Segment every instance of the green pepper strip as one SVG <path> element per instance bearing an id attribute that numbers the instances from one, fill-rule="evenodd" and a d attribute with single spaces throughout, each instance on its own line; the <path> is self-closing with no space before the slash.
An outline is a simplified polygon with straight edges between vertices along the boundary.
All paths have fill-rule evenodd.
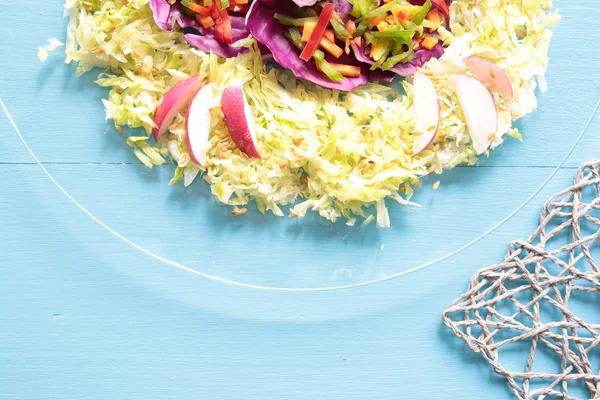
<path id="1" fill-rule="evenodd" d="M 316 22 L 318 18 L 307 17 L 309 18 L 292 18 L 285 15 L 279 14 L 275 14 L 274 17 L 282 24 L 292 26 L 302 27 L 308 22 Z"/>
<path id="2" fill-rule="evenodd" d="M 344 78 L 342 74 L 334 68 L 325 60 L 325 53 L 318 48 L 313 55 L 315 62 L 321 71 L 332 81 L 337 82 L 344 80 Z M 304 49 L 305 44 L 301 42 L 301 36 L 300 32 L 297 27 L 293 27 L 288 29 L 284 34 L 288 39 L 292 41 L 295 46 L 300 50 Z"/>

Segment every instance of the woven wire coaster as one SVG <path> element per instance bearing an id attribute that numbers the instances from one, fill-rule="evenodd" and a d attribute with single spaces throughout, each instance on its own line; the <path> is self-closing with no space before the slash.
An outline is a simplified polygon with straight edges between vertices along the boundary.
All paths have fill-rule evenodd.
<path id="1" fill-rule="evenodd" d="M 574 184 L 550 198 L 544 205 L 539 226 L 527 241 L 512 241 L 506 259 L 501 263 L 482 269 L 471 279 L 467 292 L 454 301 L 443 313 L 443 322 L 473 351 L 482 355 L 496 373 L 506 378 L 514 395 L 519 399 L 600 399 L 600 271 L 593 257 L 600 249 L 596 241 L 600 234 L 600 159 L 586 163 L 579 168 Z"/>

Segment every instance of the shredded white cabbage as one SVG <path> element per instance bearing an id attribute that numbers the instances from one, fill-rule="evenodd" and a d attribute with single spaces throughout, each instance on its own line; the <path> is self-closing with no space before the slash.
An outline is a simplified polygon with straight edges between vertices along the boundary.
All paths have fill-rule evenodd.
<path id="1" fill-rule="evenodd" d="M 65 45 L 61 42 L 55 38 L 51 38 L 46 45 L 38 47 L 38 57 L 40 61 L 45 62 L 47 59 L 50 53 Z"/>
<path id="2" fill-rule="evenodd" d="M 411 155 L 414 119 L 411 78 L 403 82 L 406 95 L 379 84 L 371 84 L 346 94 L 299 81 L 285 71 L 271 69 L 268 73 L 252 38 L 247 41 L 250 52 L 235 59 L 225 60 L 190 47 L 178 32 L 163 31 L 156 26 L 147 0 L 67 0 L 65 10 L 70 19 L 67 31 L 66 62 L 77 62 L 77 76 L 97 67 L 104 68 L 97 81 L 100 86 L 111 88 L 105 103 L 107 117 L 118 127 L 142 128 L 147 135 L 131 137 L 126 141 L 146 166 L 161 165 L 169 158 L 177 165 L 171 184 L 183 181 L 187 187 L 200 175 L 210 184 L 213 195 L 219 202 L 235 207 L 245 205 L 254 200 L 261 212 L 268 210 L 279 216 L 286 214 L 285 206 L 290 206 L 289 216 L 302 217 L 311 209 L 332 222 L 343 216 L 351 227 L 362 217 L 362 227 L 376 219 L 380 226 L 390 225 L 385 199 L 390 198 L 402 204 L 413 204 L 408 200 L 422 177 L 464 164 L 474 164 L 476 157 L 452 85 L 451 75 L 462 68 L 464 57 L 474 55 L 488 58 L 506 71 L 517 93 L 511 104 L 496 95 L 500 123 L 491 148 L 501 144 L 505 134 L 520 139 L 520 133 L 510 126 L 514 120 L 534 110 L 537 106 L 535 88 L 547 89 L 544 77 L 551 34 L 547 27 L 559 21 L 558 13 L 549 13 L 551 0 L 456 0 L 451 4 L 452 30 L 441 29 L 440 36 L 449 47 L 442 59 L 429 61 L 422 69 L 436 85 L 441 101 L 441 128 L 433 145 L 417 156 Z M 233 82 L 242 84 L 254 112 L 261 160 L 248 158 L 235 148 L 223 123 L 219 108 L 215 109 L 206 169 L 194 164 L 187 151 L 183 116 L 178 117 L 165 138 L 156 143 L 150 137 L 153 113 L 165 92 L 178 81 L 197 74 L 212 82 L 219 91 Z M 40 50 L 40 59 L 48 55 Z"/>

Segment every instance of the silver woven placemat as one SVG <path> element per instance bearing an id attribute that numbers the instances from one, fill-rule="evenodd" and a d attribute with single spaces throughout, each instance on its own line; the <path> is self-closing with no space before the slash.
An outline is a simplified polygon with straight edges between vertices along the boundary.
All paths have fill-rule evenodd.
<path id="1" fill-rule="evenodd" d="M 586 321 L 577 314 L 589 314 L 587 307 L 600 307 L 600 272 L 592 253 L 599 250 L 596 241 L 600 234 L 600 160 L 587 162 L 579 168 L 574 184 L 553 196 L 544 205 L 539 226 L 527 240 L 518 240 L 511 243 L 507 256 L 502 263 L 482 269 L 472 277 L 467 291 L 449 305 L 443 314 L 443 322 L 473 351 L 481 354 L 497 374 L 504 376 L 517 399 L 600 399 L 600 321 Z M 524 357 L 519 368 L 515 367 L 515 353 L 521 352 Z"/>

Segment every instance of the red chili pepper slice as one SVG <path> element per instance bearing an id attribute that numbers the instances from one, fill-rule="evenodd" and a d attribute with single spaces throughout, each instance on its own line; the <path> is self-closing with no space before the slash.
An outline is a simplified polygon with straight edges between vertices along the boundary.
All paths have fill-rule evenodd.
<path id="1" fill-rule="evenodd" d="M 230 20 L 226 9 L 222 9 L 220 4 L 220 0 L 213 0 L 213 3 L 211 7 L 211 16 L 215 23 L 215 36 L 216 40 L 222 43 L 227 44 L 233 44 L 232 35 L 232 29 Z"/>
<path id="2" fill-rule="evenodd" d="M 334 3 L 326 3 L 323 8 L 316 25 L 305 47 L 300 55 L 300 58 L 305 61 L 310 60 L 317 49 L 325 33 L 325 31 L 333 15 L 334 9 Z"/>

